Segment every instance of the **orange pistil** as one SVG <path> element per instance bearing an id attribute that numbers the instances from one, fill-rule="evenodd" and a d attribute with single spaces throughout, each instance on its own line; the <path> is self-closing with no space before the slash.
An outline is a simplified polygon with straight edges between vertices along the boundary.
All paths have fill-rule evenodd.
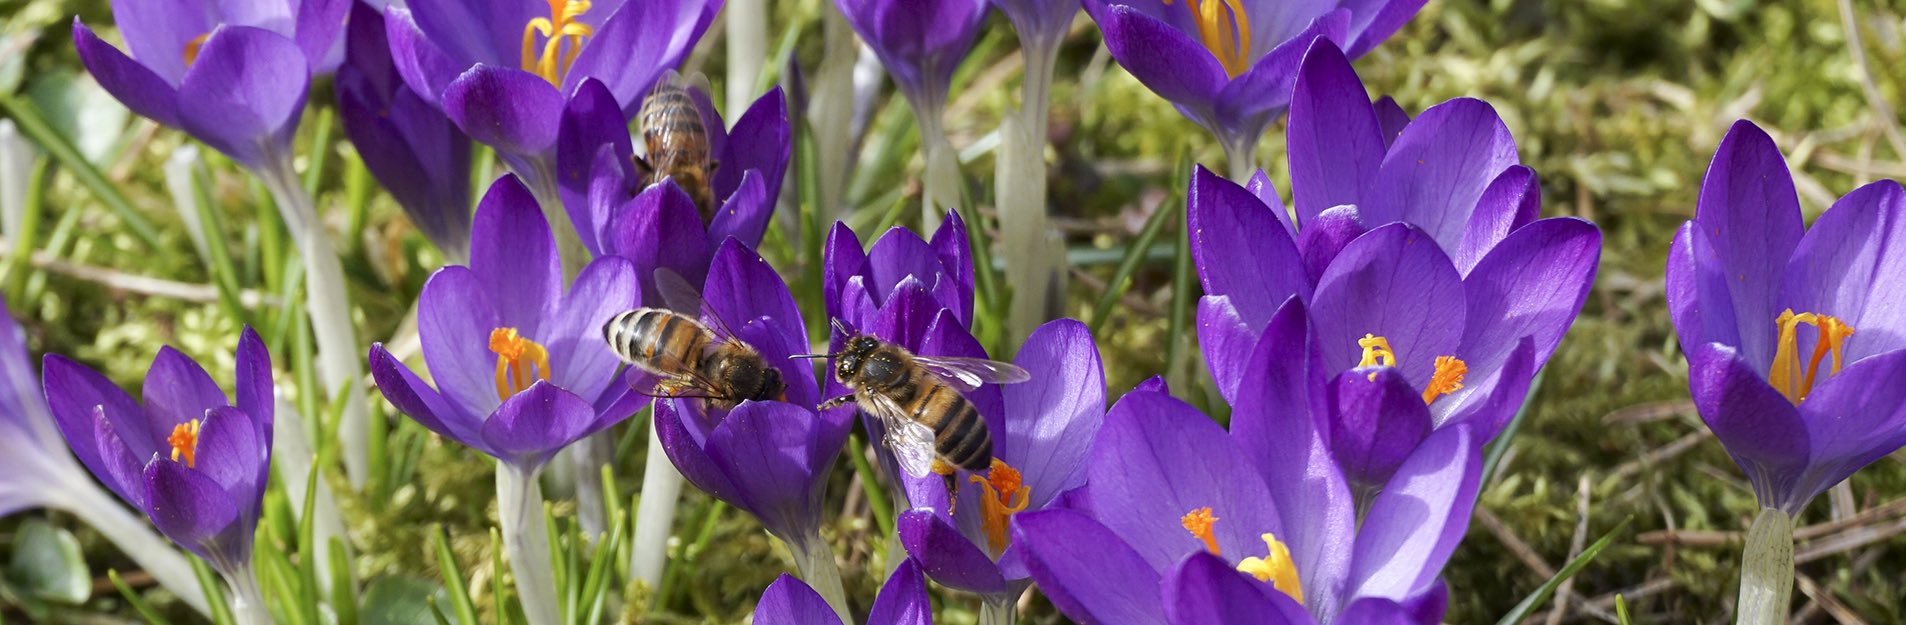
<path id="1" fill-rule="evenodd" d="M 1816 382 L 1819 366 L 1829 354 L 1832 359 L 1830 375 L 1840 373 L 1845 343 L 1854 332 L 1854 328 L 1836 317 L 1812 313 L 1797 313 L 1787 308 L 1777 318 L 1778 335 L 1776 353 L 1768 377 L 1769 383 L 1797 406 L 1809 393 Z M 1814 351 L 1804 369 L 1800 363 L 1798 349 L 1798 327 L 1802 324 L 1815 325 L 1819 332 Z"/>
<path id="2" fill-rule="evenodd" d="M 489 337 L 489 349 L 498 355 L 495 371 L 495 383 L 500 400 L 505 400 L 527 388 L 537 380 L 547 381 L 550 377 L 550 367 L 547 351 L 542 345 L 520 336 L 515 328 L 495 328 Z"/>
<path id="3" fill-rule="evenodd" d="M 1029 507 L 1030 487 L 1023 484 L 1021 474 L 1002 460 L 994 458 L 985 478 L 975 475 L 968 478 L 969 482 L 980 484 L 984 491 L 981 501 L 982 528 L 986 535 L 991 551 L 996 554 L 1003 552 L 1008 540 L 1007 529 L 1012 515 Z"/>
<path id="4" fill-rule="evenodd" d="M 1204 46 L 1211 52 L 1225 69 L 1229 77 L 1234 78 L 1248 70 L 1253 59 L 1249 57 L 1252 35 L 1248 17 L 1241 0 L 1187 0 L 1187 7 L 1191 12 Z M 1165 0 L 1165 4 L 1170 5 L 1174 0 Z"/>
<path id="5" fill-rule="evenodd" d="M 201 423 L 200 419 L 193 419 L 186 422 L 177 424 L 166 440 L 171 449 L 170 458 L 176 462 L 183 456 L 185 461 L 189 468 L 195 468 L 196 458 L 196 451 L 200 437 Z"/>
<path id="6" fill-rule="evenodd" d="M 183 56 L 185 63 L 188 67 L 195 63 L 204 43 L 209 39 L 210 32 L 200 35 L 188 41 L 183 48 Z"/>
<path id="7" fill-rule="evenodd" d="M 593 35 L 593 27 L 577 19 L 591 8 L 590 0 L 547 0 L 551 16 L 531 19 L 524 27 L 522 39 L 521 62 L 523 69 L 533 72 L 555 85 L 560 85 L 571 65 L 580 52 L 584 37 Z"/>
<path id="8" fill-rule="evenodd" d="M 1425 404 L 1431 404 L 1435 398 L 1452 393 L 1463 388 L 1463 379 L 1467 372 L 1466 364 L 1463 360 L 1450 356 L 1438 356 L 1435 361 L 1435 367 L 1430 381 L 1423 392 L 1422 397 Z"/>
<path id="9" fill-rule="evenodd" d="M 1213 532 L 1213 527 L 1219 519 L 1213 515 L 1212 508 L 1207 506 L 1194 509 L 1184 515 L 1181 519 L 1181 525 L 1195 537 L 1203 541 L 1208 551 L 1214 555 L 1221 555 L 1221 551 Z"/>

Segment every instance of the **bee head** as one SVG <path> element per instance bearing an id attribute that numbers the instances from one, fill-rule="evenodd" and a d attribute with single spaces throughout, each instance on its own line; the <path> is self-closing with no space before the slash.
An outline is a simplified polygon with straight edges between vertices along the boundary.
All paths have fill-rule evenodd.
<path id="1" fill-rule="evenodd" d="M 836 377 L 844 384 L 856 379 L 861 373 L 862 368 L 874 351 L 880 347 L 880 341 L 874 337 L 862 335 L 855 335 L 848 339 L 837 360 L 836 369 Z"/>

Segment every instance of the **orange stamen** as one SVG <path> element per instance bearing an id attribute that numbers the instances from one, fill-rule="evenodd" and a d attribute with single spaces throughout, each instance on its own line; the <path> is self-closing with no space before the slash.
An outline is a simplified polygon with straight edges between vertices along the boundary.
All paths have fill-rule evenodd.
<path id="1" fill-rule="evenodd" d="M 188 41 L 183 48 L 183 57 L 187 66 L 194 64 L 201 50 L 204 43 L 209 39 L 210 32 L 200 35 Z"/>
<path id="2" fill-rule="evenodd" d="M 201 431 L 201 421 L 197 419 L 192 419 L 186 422 L 177 424 L 167 438 L 167 442 L 171 449 L 170 458 L 177 463 L 183 455 L 185 464 L 190 468 L 195 468 L 196 453 Z"/>
<path id="3" fill-rule="evenodd" d="M 1021 474 L 1001 459 L 994 458 L 985 478 L 975 475 L 968 478 L 970 482 L 980 484 L 984 491 L 981 501 L 982 528 L 987 537 L 990 549 L 995 554 L 1002 553 L 1009 540 L 1007 532 L 1011 516 L 1029 507 L 1030 487 L 1023 484 Z"/>
<path id="4" fill-rule="evenodd" d="M 1452 393 L 1463 388 L 1463 379 L 1467 372 L 1466 364 L 1463 360 L 1450 356 L 1438 356 L 1435 361 L 1435 367 L 1430 381 L 1423 392 L 1422 397 L 1425 404 L 1431 404 L 1435 398 Z"/>
<path id="5" fill-rule="evenodd" d="M 1776 319 L 1778 331 L 1776 352 L 1768 377 L 1769 383 L 1796 405 L 1808 395 L 1816 382 L 1820 364 L 1830 353 L 1832 362 L 1829 375 L 1836 374 L 1841 370 L 1844 344 L 1855 331 L 1852 327 L 1836 317 L 1813 313 L 1796 313 L 1787 308 Z M 1805 367 L 1801 366 L 1798 350 L 1798 327 L 1801 323 L 1813 325 L 1818 329 L 1818 336 L 1814 351 Z"/>
<path id="6" fill-rule="evenodd" d="M 1187 7 L 1191 12 L 1203 43 L 1225 69 L 1229 77 L 1235 78 L 1249 69 L 1252 35 L 1248 17 L 1241 0 L 1188 0 Z M 1165 4 L 1170 5 L 1174 0 L 1165 0 Z"/>
<path id="7" fill-rule="evenodd" d="M 1208 507 L 1200 507 L 1185 514 L 1181 519 L 1181 525 L 1195 537 L 1203 541 L 1208 551 L 1214 555 L 1221 555 L 1221 551 L 1213 532 L 1213 527 L 1219 519 L 1213 515 L 1212 508 Z"/>
<path id="8" fill-rule="evenodd" d="M 547 351 L 542 345 L 520 336 L 515 328 L 495 328 L 489 337 L 489 349 L 498 355 L 495 371 L 495 383 L 500 400 L 505 400 L 530 386 L 538 379 L 546 381 L 550 378 L 550 369 Z"/>

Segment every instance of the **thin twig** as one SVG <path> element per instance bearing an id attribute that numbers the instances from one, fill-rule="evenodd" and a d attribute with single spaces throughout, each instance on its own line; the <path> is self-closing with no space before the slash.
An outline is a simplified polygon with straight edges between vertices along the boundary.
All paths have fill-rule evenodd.
<path id="1" fill-rule="evenodd" d="M 1828 590 L 1820 585 L 1810 577 L 1804 574 L 1797 574 L 1796 579 L 1798 589 L 1811 600 L 1813 605 L 1817 605 L 1842 625 L 1865 625 L 1866 621 L 1862 619 Z"/>
<path id="2" fill-rule="evenodd" d="M 1578 520 L 1571 542 L 1568 560 L 1572 561 L 1579 556 L 1585 547 L 1589 520 L 1591 493 L 1589 476 L 1585 474 L 1578 478 L 1577 508 Z M 1575 577 L 1570 577 L 1558 586 L 1554 608 L 1545 622 L 1549 625 L 1560 625 L 1562 619 L 1567 613 L 1569 601 L 1573 596 Z"/>
<path id="3" fill-rule="evenodd" d="M 153 297 L 161 297 L 196 303 L 215 303 L 219 301 L 218 289 L 213 285 L 188 283 L 136 275 L 111 269 L 66 261 L 46 251 L 36 250 L 30 256 L 31 265 L 47 272 L 101 285 L 109 289 Z M 240 303 L 247 308 L 263 306 L 277 307 L 282 304 L 275 295 L 263 294 L 253 289 L 243 289 L 239 294 Z M 0 256 L 7 254 L 11 247 L 0 242 Z"/>
<path id="4" fill-rule="evenodd" d="M 1906 156 L 1906 138 L 1896 123 L 1892 109 L 1885 99 L 1874 79 L 1874 74 L 1865 53 L 1857 21 L 1851 0 L 1838 0 L 1838 5 L 1846 38 L 1846 46 L 1854 61 L 1862 87 L 1875 118 L 1897 156 Z"/>
<path id="5" fill-rule="evenodd" d="M 1690 433 L 1664 446 L 1651 450 L 1640 457 L 1618 466 L 1610 475 L 1607 481 L 1618 483 L 1623 482 L 1647 467 L 1659 466 L 1660 464 L 1680 455 L 1706 441 L 1709 437 L 1705 430 L 1699 430 Z"/>

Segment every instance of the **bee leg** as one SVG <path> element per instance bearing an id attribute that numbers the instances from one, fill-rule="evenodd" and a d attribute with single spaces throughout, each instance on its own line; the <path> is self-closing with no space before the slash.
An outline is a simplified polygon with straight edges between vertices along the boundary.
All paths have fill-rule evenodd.
<path id="1" fill-rule="evenodd" d="M 935 458 L 930 470 L 934 473 L 943 477 L 947 488 L 949 501 L 948 508 L 949 517 L 955 513 L 959 499 L 958 495 L 960 486 L 957 477 L 957 468 L 941 459 Z"/>
<path id="2" fill-rule="evenodd" d="M 833 409 L 845 405 L 854 400 L 854 395 L 850 394 L 833 398 L 825 401 L 817 406 L 817 410 L 822 411 Z"/>
<path id="3" fill-rule="evenodd" d="M 649 177 L 654 173 L 655 169 L 647 160 L 643 155 L 633 155 L 632 161 L 638 172 L 645 179 Z"/>

